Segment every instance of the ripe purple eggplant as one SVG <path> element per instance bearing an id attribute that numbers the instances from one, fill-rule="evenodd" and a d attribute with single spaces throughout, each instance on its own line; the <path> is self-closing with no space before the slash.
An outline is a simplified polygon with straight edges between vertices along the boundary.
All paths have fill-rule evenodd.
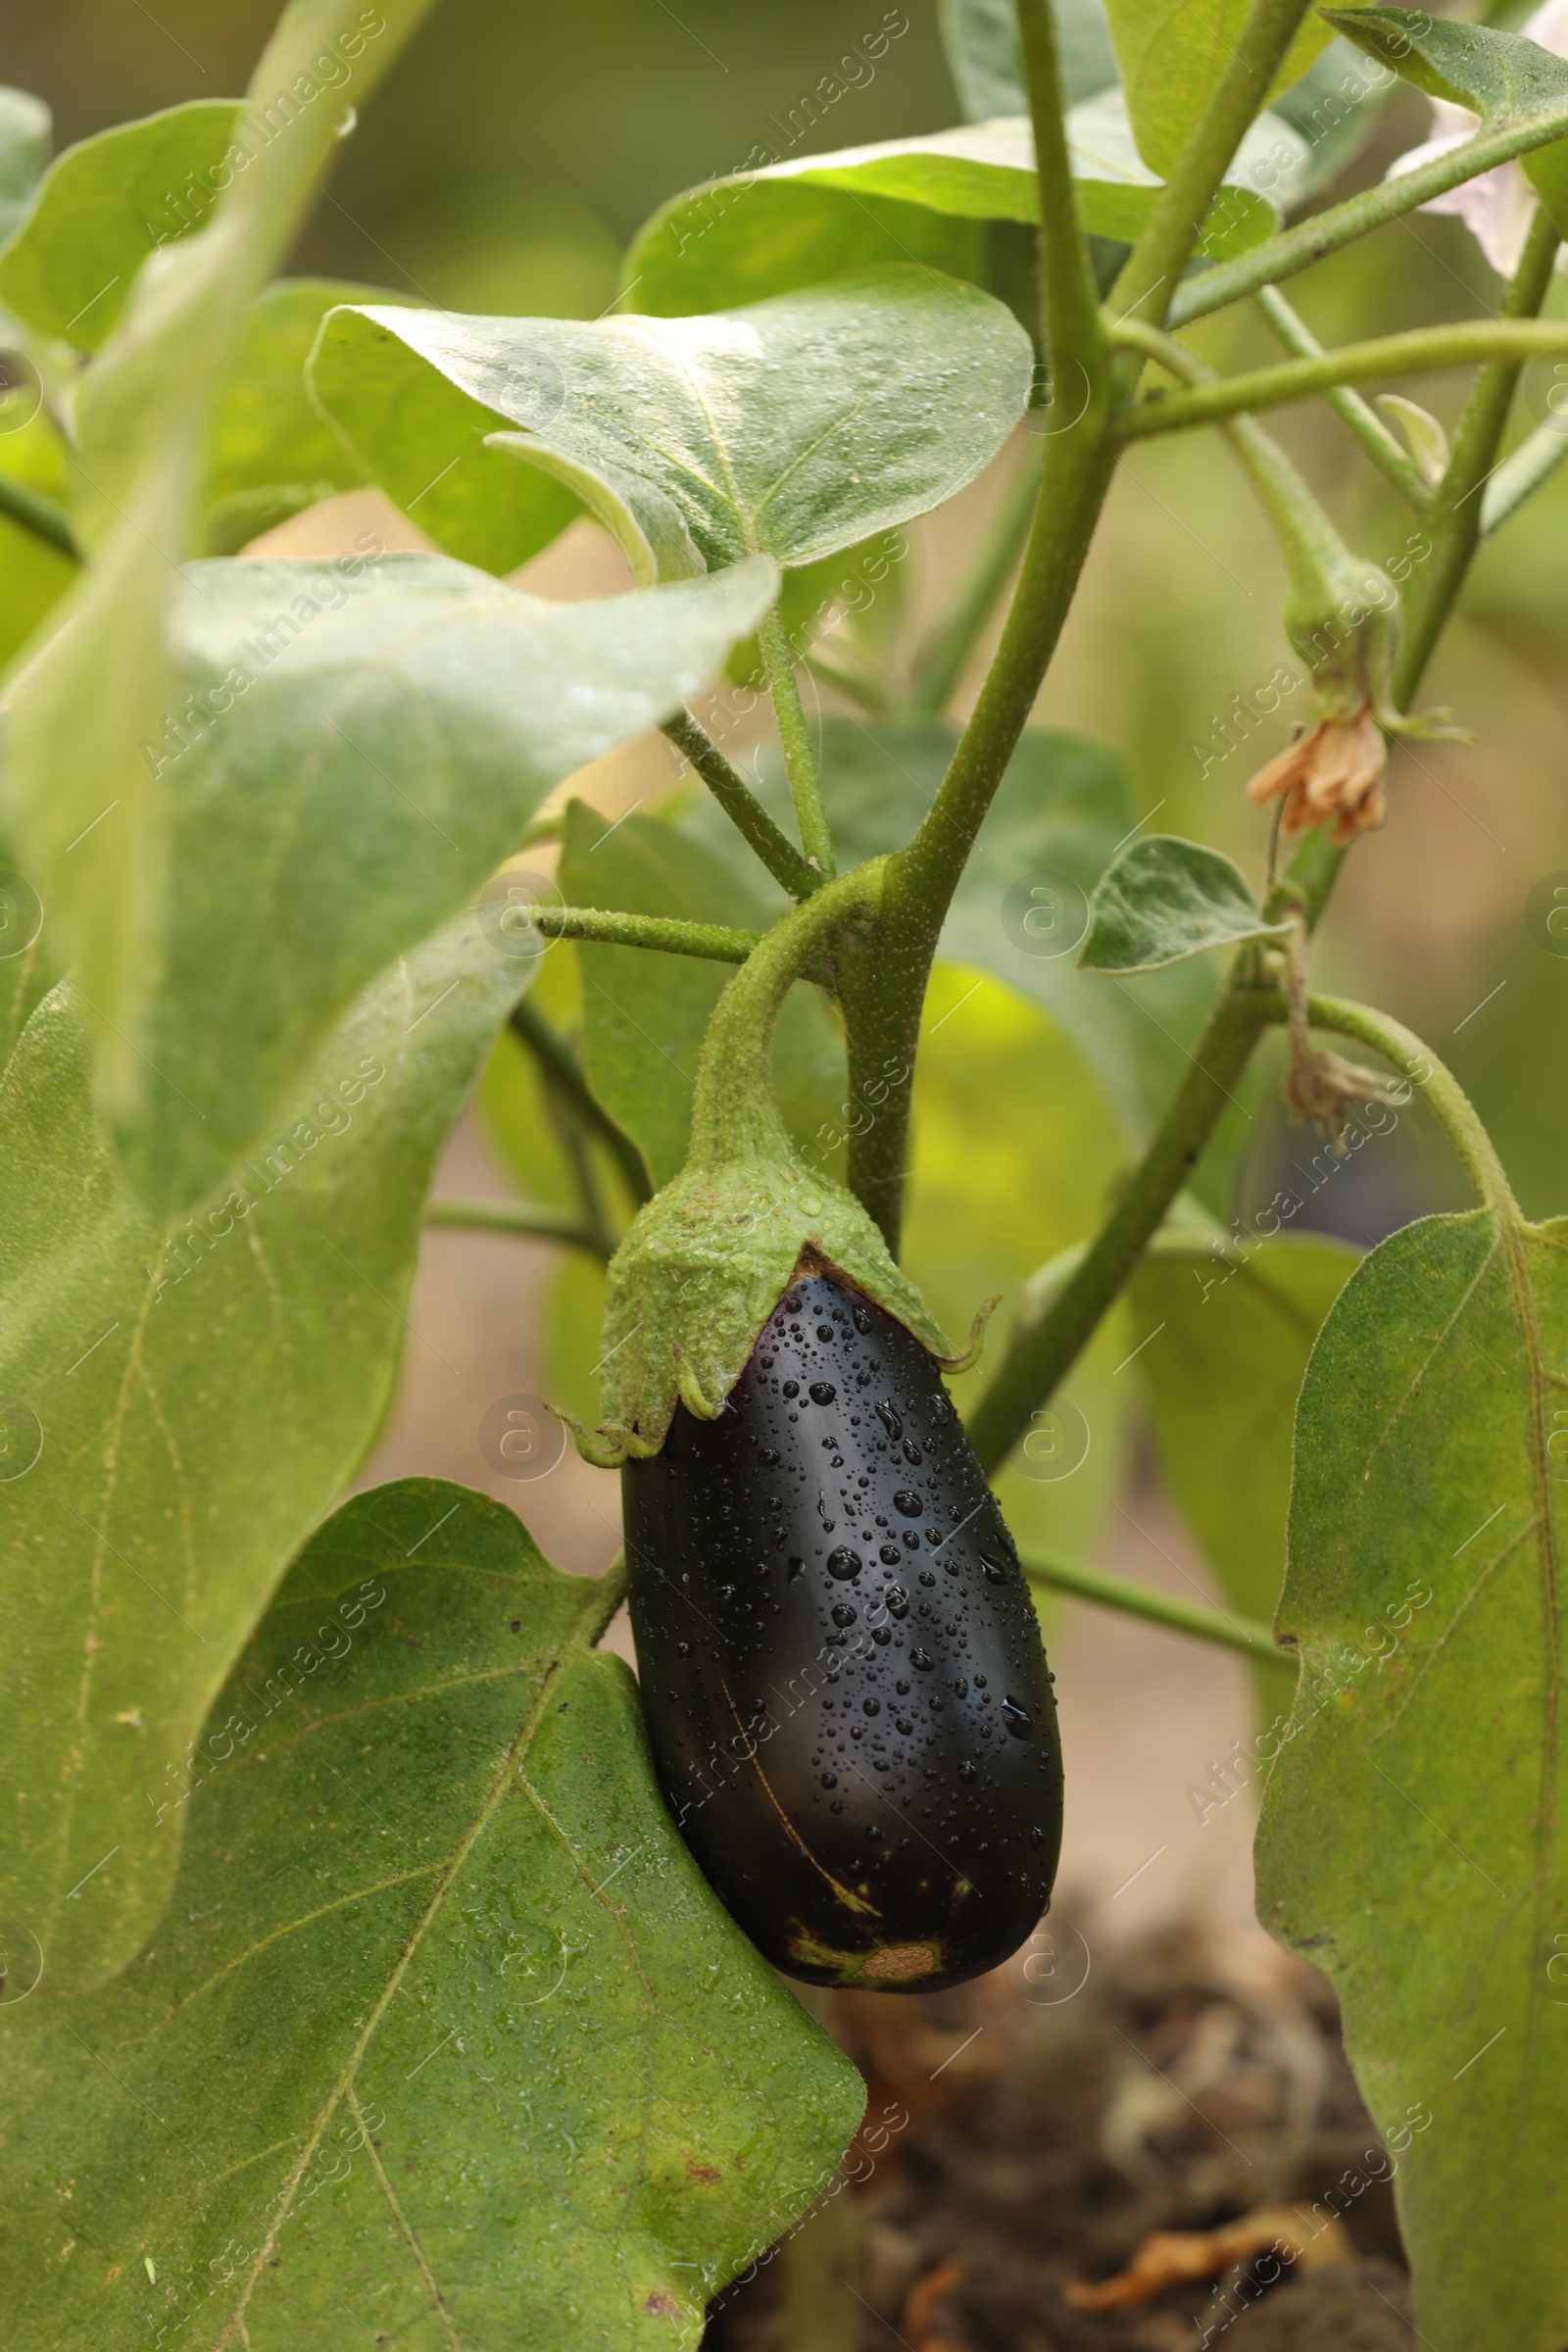
<path id="1" fill-rule="evenodd" d="M 622 1466 L 630 1605 L 651 1751 L 667 1803 L 705 1876 L 753 1941 L 786 1974 L 817 1984 L 925 1992 L 963 1981 L 1003 1962 L 1034 1930 L 1051 1893 L 1061 1830 L 1061 1768 L 1054 1700 L 1036 1619 L 1010 1539 L 931 1355 L 894 1316 L 828 1275 L 799 1276 L 777 1305 L 716 1419 L 702 1419 L 680 1404 L 661 1450 Z"/>

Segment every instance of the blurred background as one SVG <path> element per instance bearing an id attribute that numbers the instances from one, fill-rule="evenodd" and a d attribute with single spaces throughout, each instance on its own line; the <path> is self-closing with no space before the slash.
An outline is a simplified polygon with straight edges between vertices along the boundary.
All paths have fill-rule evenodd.
<path id="1" fill-rule="evenodd" d="M 596 318 L 613 300 L 622 247 L 664 198 L 742 163 L 883 10 L 852 0 L 579 0 L 571 9 L 444 0 L 360 122 L 290 267 L 409 292 L 452 309 Z M 1530 914 L 1532 893 L 1568 863 L 1568 467 L 1487 548 L 1418 701 L 1452 707 L 1474 744 L 1418 744 L 1395 755 L 1389 823 L 1350 858 L 1315 953 L 1317 985 L 1376 1001 L 1432 1042 L 1479 1104 L 1529 1214 L 1568 1210 L 1568 956 Z M 1138 446 L 1123 466 L 1036 717 L 1089 735 L 1123 756 L 1132 816 L 1224 847 L 1260 882 L 1269 825 L 1245 797 L 1247 777 L 1286 740 L 1292 706 L 1259 720 L 1248 703 L 1289 654 L 1279 623 L 1284 577 L 1260 512 L 1218 437 L 1195 435 Z M 1127 1618 L 1052 1602 L 1047 1609 L 1069 1762 L 1064 1903 L 1096 1947 L 1114 1951 L 1176 1917 L 1248 1932 L 1252 1789 L 1203 1818 L 1190 1794 L 1288 1693 L 1288 1680 Z M 1126 1152 L 1079 1049 L 1047 1012 L 994 978 L 956 963 L 940 970 L 918 1090 L 910 1264 L 952 1328 L 1097 1223 Z M 600 1276 L 590 1263 L 505 1237 L 432 1231 L 420 1263 L 398 1399 L 362 1484 L 419 1470 L 487 1488 L 514 1505 L 563 1566 L 596 1570 L 619 1541 L 615 1481 L 565 1454 L 522 1482 L 483 1449 L 480 1424 L 498 1400 L 520 1395 L 582 1402 L 596 1336 Z M 55 111 L 58 144 L 185 98 L 237 93 L 270 25 L 269 1 L 59 0 L 51 10 L 0 6 L 0 79 L 39 93 Z M 1020 1533 L 1192 1598 L 1219 1589 L 1158 1475 L 1145 1408 L 1119 1361 L 1139 1337 L 1123 1308 L 1071 1391 L 1092 1441 L 1076 1476 L 1046 1487 L 1010 1477 L 1006 1505 Z M 1292 288 L 1303 316 L 1326 342 L 1495 308 L 1497 282 L 1458 220 L 1411 216 Z M 1366 1246 L 1418 1214 L 1465 1203 L 1464 1186 L 1418 1102 L 1393 1133 L 1313 1184 L 1298 1222 Z M 797 147 L 803 153 L 939 128 L 958 119 L 931 0 L 905 0 L 908 30 Z M 529 1144 L 522 1059 L 508 1039 L 442 1164 L 438 1193 L 548 1197 L 552 1174 Z M 1412 546 L 1412 519 L 1331 416 L 1282 414 L 1276 429 L 1358 549 L 1384 563 Z M 1285 1123 L 1275 1045 L 1204 1174 L 1204 1200 L 1222 1223 L 1253 1215 L 1319 1149 Z M 910 559 L 874 623 L 906 649 L 916 642 L 1028 453 L 1023 435 L 978 484 L 909 536 Z M 658 737 L 600 762 L 570 788 L 613 818 L 654 808 L 676 785 L 673 756 Z M 369 522 L 394 546 L 427 544 L 373 492 L 355 492 L 272 532 L 268 552 L 328 553 Z M 546 596 L 606 595 L 629 583 L 611 543 L 582 521 L 518 576 Z M 1370 183 L 1428 131 L 1426 103 L 1396 90 L 1341 190 Z M 1255 318 L 1212 321 L 1196 338 L 1219 367 L 1274 356 Z M 564 946 L 541 972 L 539 1000 L 569 1027 L 579 985 Z M 1513 438 L 1545 419 L 1558 378 L 1544 366 L 1526 374 Z M 1446 423 L 1458 414 L 1462 377 L 1410 387 Z M 984 669 L 982 646 L 950 706 L 960 720 Z M 730 748 L 757 749 L 757 723 L 741 721 Z"/>

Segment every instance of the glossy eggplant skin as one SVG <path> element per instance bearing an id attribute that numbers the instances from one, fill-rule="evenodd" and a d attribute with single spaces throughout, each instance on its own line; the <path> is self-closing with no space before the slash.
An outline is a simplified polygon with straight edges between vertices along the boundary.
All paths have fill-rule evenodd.
<path id="1" fill-rule="evenodd" d="M 931 1356 L 895 1318 L 823 1273 L 799 1278 L 778 1304 L 717 1420 L 702 1421 L 680 1406 L 662 1451 L 622 1468 L 630 1606 L 648 1735 L 663 1796 L 705 1876 L 752 1940 L 784 1973 L 816 1984 L 921 1992 L 959 1983 L 1001 1963 L 1028 1936 L 1048 1904 L 1060 1839 L 1061 1771 L 1054 1700 L 1038 1625 L 1007 1531 Z"/>

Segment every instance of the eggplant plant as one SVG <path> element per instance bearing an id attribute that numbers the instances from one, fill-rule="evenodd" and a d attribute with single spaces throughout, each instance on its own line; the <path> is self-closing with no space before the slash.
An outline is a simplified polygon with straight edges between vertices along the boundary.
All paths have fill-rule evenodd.
<path id="1" fill-rule="evenodd" d="M 0 91 L 0 1486 L 5 1513 L 0 2286 L 8 2343 L 93 2348 L 693 2343 L 710 2298 L 808 2215 L 860 2116 L 861 2082 L 787 1981 L 916 1991 L 1004 1962 L 1051 1895 L 1063 1799 L 1052 1680 L 1029 1589 L 1084 1594 L 1229 1643 L 1293 1697 L 1274 1719 L 1257 1858 L 1258 1910 L 1275 1937 L 1329 1970 L 1348 2050 L 1393 2161 L 1423 2338 L 1441 2352 L 1556 2352 L 1568 2336 L 1559 2180 L 1568 2158 L 1561 1594 L 1568 1478 L 1568 1226 L 1529 1222 L 1495 1150 L 1438 1055 L 1396 1019 L 1312 989 L 1313 934 L 1360 836 L 1400 821 L 1390 745 L 1453 730 L 1417 698 L 1483 542 L 1547 481 L 1563 433 L 1519 431 L 1515 392 L 1532 361 L 1568 360 L 1568 327 L 1543 318 L 1568 217 L 1568 73 L 1550 8 L 1520 31 L 1302 0 L 945 0 L 945 38 L 968 119 L 951 130 L 746 168 L 674 197 L 633 241 L 624 295 L 594 321 L 458 315 L 374 287 L 277 275 L 318 186 L 426 1 L 291 0 L 246 90 L 50 150 L 46 111 Z M 1294 738 L 1257 769 L 1257 866 L 1137 822 L 1102 744 L 1030 721 L 1123 455 L 1152 437 L 1216 432 L 1254 486 L 1290 581 L 1280 628 L 1305 691 Z M 345 1500 L 396 1372 L 422 1223 L 499 1224 L 562 1250 L 563 1369 L 552 1397 L 588 1460 L 620 1471 L 625 1551 L 596 1580 L 545 1560 L 514 1511 L 461 1486 L 406 1478 Z M 1273 1222 L 1226 1235 L 1235 1144 L 1223 1124 L 1262 1043 L 1285 1037 L 1287 1104 L 1338 1151 L 1386 1129 L 1417 1091 L 1451 1143 L 1475 1204 L 1404 1226 L 1360 1262 Z M 1074 1161 L 1062 1245 L 1015 1292 L 975 1372 L 904 1260 L 912 1107 L 949 1088 L 960 1240 L 994 1214 L 982 1191 L 1000 1092 Z M 1172 1487 L 1228 1595 L 1223 1612 L 1100 1575 L 1070 1558 L 1040 1500 L 1083 1457 L 1107 1336 L 1155 1322 L 1141 1373 Z M 1496 312 L 1324 349 L 1281 289 L 1420 208 L 1457 210 L 1501 283 Z M 1420 562 L 1375 562 L 1350 544 L 1261 417 L 1307 401 L 1409 509 Z M 977 1123 L 938 1032 L 962 1012 L 956 964 L 1052 1045 L 1053 1072 L 995 1089 Z M 990 468 L 1004 485 L 968 566 L 920 635 L 904 611 L 907 527 Z M 321 562 L 240 555 L 271 526 L 352 487 L 376 485 L 437 551 L 390 554 L 374 531 Z M 666 805 L 607 833 L 558 790 L 589 760 L 662 727 L 683 778 Z M 483 1101 L 536 1196 L 426 1209 L 435 1154 L 483 1070 Z M 622 551 L 625 593 L 551 603 L 508 577 L 586 515 Z M 1347 196 L 1336 183 L 1396 77 L 1439 109 L 1437 136 L 1387 177 Z M 1206 322 L 1252 308 L 1280 356 L 1237 371 Z M 1452 438 L 1408 396 L 1365 389 L 1472 372 Z M 629 1593 L 640 1682 L 599 1638 Z M 744 774 L 730 727 L 761 713 L 770 749 Z M 960 677 L 986 660 L 961 725 L 948 722 Z"/>

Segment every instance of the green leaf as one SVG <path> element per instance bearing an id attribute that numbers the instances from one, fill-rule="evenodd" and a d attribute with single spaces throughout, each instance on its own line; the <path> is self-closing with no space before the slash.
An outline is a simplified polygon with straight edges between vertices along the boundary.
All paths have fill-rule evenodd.
<path id="1" fill-rule="evenodd" d="M 147 988 L 161 967 L 157 939 L 168 891 L 169 808 L 142 747 L 167 724 L 173 695 L 163 622 L 174 566 L 188 546 L 206 426 L 254 300 L 272 273 L 347 123 L 343 85 L 363 104 L 429 0 L 392 0 L 368 13 L 344 0 L 295 0 L 258 62 L 246 112 L 236 122 L 225 168 L 233 174 L 201 233 L 167 246 L 137 278 L 122 323 L 79 381 L 74 402 L 79 476 L 92 492 L 75 518 L 96 554 L 52 634 L 10 690 L 4 770 L 5 817 L 28 871 L 48 900 L 96 1029 L 102 1094 L 116 1116 L 136 1117 L 148 1083 L 137 1041 Z"/>
<path id="2" fill-rule="evenodd" d="M 1214 947 L 1285 935 L 1288 924 L 1266 922 L 1239 866 L 1219 851 L 1177 837 L 1152 834 L 1123 850 L 1102 876 L 1094 895 L 1092 924 L 1079 957 L 1080 969 L 1112 974 L 1155 970 Z"/>
<path id="3" fill-rule="evenodd" d="M 429 375 L 466 403 L 469 431 L 510 422 L 528 429 L 482 436 L 520 464 L 524 506 L 540 473 L 573 492 L 618 539 L 639 580 L 688 577 L 763 551 L 785 565 L 802 564 L 936 507 L 969 482 L 1001 448 L 1025 406 L 1033 357 L 1026 337 L 1005 310 L 973 288 L 905 265 L 877 275 L 686 322 L 621 316 L 597 321 L 474 319 L 445 314 L 345 309 L 327 319 L 312 371 L 317 393 L 383 481 L 389 435 L 400 429 L 405 386 L 413 382 L 419 415 L 432 403 Z M 445 487 L 420 518 L 455 553 L 466 552 L 464 520 L 449 528 Z"/>
<path id="4" fill-rule="evenodd" d="M 1106 0 L 1112 36 L 1139 150 L 1150 167 L 1162 174 L 1172 172 L 1196 123 L 1218 88 L 1250 14 L 1250 0 L 1186 0 L 1176 9 L 1165 0 Z M 1309 10 L 1270 88 L 1258 91 L 1258 109 L 1298 79 L 1332 37 L 1321 12 Z"/>
<path id="5" fill-rule="evenodd" d="M 285 279 L 274 282 L 253 303 L 224 391 L 215 414 L 208 442 L 203 553 L 226 554 L 310 503 L 365 482 L 364 469 L 308 397 L 304 371 L 322 318 L 330 309 L 352 301 L 396 302 L 403 298 L 371 287 L 325 279 Z"/>
<path id="6" fill-rule="evenodd" d="M 1130 1284 L 1131 1341 L 1151 1402 L 1160 1461 L 1167 1484 L 1231 1601 L 1242 1614 L 1267 1623 L 1272 1617 L 1284 1573 L 1295 1406 L 1318 1329 L 1358 1259 L 1354 1250 L 1317 1235 L 1281 1231 L 1281 1216 L 1297 1213 L 1275 1201 L 1253 1223 L 1267 1236 L 1249 1247 L 1220 1236 L 1162 1234 Z"/>
<path id="7" fill-rule="evenodd" d="M 1276 96 L 1271 109 L 1306 141 L 1309 153 L 1305 170 L 1292 181 L 1291 200 L 1295 206 L 1334 185 L 1377 131 L 1386 100 L 1398 85 L 1394 80 L 1377 78 L 1351 42 L 1337 36 L 1297 81 Z"/>
<path id="8" fill-rule="evenodd" d="M 194 1199 L 254 1139 L 343 1006 L 370 977 L 472 896 L 513 848 L 545 792 L 569 772 L 670 712 L 709 675 L 769 602 L 778 575 L 764 560 L 707 580 L 572 605 L 533 598 L 442 557 L 400 554 L 318 564 L 218 561 L 190 565 L 170 613 L 176 689 L 168 722 L 147 748 L 170 810 L 169 888 L 135 1039 L 143 1081 L 116 1123 L 128 1174 L 149 1204 L 167 1209 Z"/>
<path id="9" fill-rule="evenodd" d="M 242 101 L 228 99 L 192 101 L 96 134 L 66 149 L 45 172 L 24 223 L 0 259 L 0 302 L 36 334 L 90 353 L 102 349 L 124 314 L 138 272 L 151 252 L 203 224 L 214 207 L 211 177 L 231 143 Z"/>
<path id="10" fill-rule="evenodd" d="M 1568 63 L 1519 32 L 1505 32 L 1485 24 L 1449 24 L 1418 12 L 1375 8 L 1322 11 L 1324 18 L 1369 54 L 1431 96 L 1474 110 L 1488 129 L 1501 128 L 1524 118 L 1561 113 L 1568 104 Z M 1568 140 L 1559 140 L 1519 158 L 1526 172 L 1539 189 L 1559 228 L 1568 234 Z"/>
<path id="11" fill-rule="evenodd" d="M 1302 1653 L 1298 1698 L 1266 1794 L 1258 1844 L 1259 1918 L 1335 1976 L 1349 2052 L 1375 2124 L 1396 2158 L 1396 2198 L 1416 2279 L 1418 2326 L 1435 2352 L 1554 2352 L 1568 2334 L 1568 2291 L 1557 2230 L 1568 2146 L 1568 1995 L 1564 1911 L 1561 1561 L 1568 1512 L 1568 1222 L 1528 1227 L 1504 1211 L 1425 1218 L 1381 1244 L 1348 1282 L 1318 1340 L 1299 1403 L 1282 1632 Z"/>
<path id="12" fill-rule="evenodd" d="M 1028 112 L 1013 0 L 940 0 L 939 18 L 944 47 L 966 121 L 977 122 Z M 1116 80 L 1116 62 L 1102 0 L 1066 0 L 1054 10 L 1063 85 L 1069 106 L 1108 87 Z"/>
<path id="13" fill-rule="evenodd" d="M 695 2341 L 707 2298 L 787 2226 L 828 2178 L 863 2108 L 862 2081 L 728 1920 L 674 1831 L 650 1767 L 632 1678 L 620 1660 L 590 1647 L 609 1610 L 602 1584 L 555 1572 L 512 1514 L 480 1494 L 418 1478 L 355 1497 L 320 1530 L 296 1563 L 217 1701 L 197 1754 L 165 1778 L 150 1737 L 134 1734 L 172 1821 L 189 1812 L 182 1873 L 157 1945 L 103 1994 L 8 2005 L 1 2227 L 14 2321 L 32 2340 L 138 2352 L 168 2330 L 199 2352 L 243 2340 L 257 2352 L 339 2352 L 348 2332 L 407 2346 L 553 2352 Z"/>
<path id="14" fill-rule="evenodd" d="M 526 968 L 497 956 L 469 914 L 387 973 L 348 1011 L 253 1159 L 232 1171 L 193 1217 L 159 1226 L 124 1194 L 93 1109 L 89 1037 L 68 983 L 33 1014 L 8 1066 L 0 1099 L 0 1387 L 41 1447 L 33 1466 L 6 1487 L 12 1566 L 0 1590 L 7 1676 L 7 1813 L 0 1916 L 38 1936 L 55 1985 L 95 1981 L 124 1964 L 164 1910 L 174 1867 L 178 1821 L 159 1826 L 144 1790 L 179 1761 L 283 1566 L 362 1459 L 388 1400 L 430 1164 Z"/>
<path id="15" fill-rule="evenodd" d="M 49 108 L 35 96 L 15 88 L 0 86 L 0 247 L 9 242 L 32 201 L 33 191 L 47 162 L 53 122 Z"/>
<path id="16" fill-rule="evenodd" d="M 697 1063 L 712 1007 L 732 974 L 727 967 L 649 951 L 579 942 L 576 951 L 583 983 L 584 1062 L 593 1091 L 605 1109 L 637 1142 L 656 1189 L 673 1177 L 686 1159 Z M 559 881 L 567 903 L 764 929 L 786 902 L 754 869 L 670 824 L 634 814 L 614 824 L 575 800 L 568 807 Z M 832 1014 L 818 991 L 802 985 L 791 991 L 773 1038 L 775 1078 L 787 1125 L 816 1164 L 833 1173 L 840 1148 L 822 1148 L 817 1129 L 835 1112 L 844 1090 L 843 1053 Z"/>
<path id="17" fill-rule="evenodd" d="M 768 162 L 673 198 L 640 230 L 626 257 L 626 285 L 644 308 L 674 316 L 749 302 L 858 270 L 912 260 L 1010 296 L 1017 291 L 1016 256 L 997 238 L 1000 224 L 1038 222 L 1038 192 L 1029 121 L 1017 116 L 830 154 Z M 1080 215 L 1089 232 L 1129 242 L 1142 230 L 1161 182 L 1137 152 L 1121 92 L 1112 87 L 1074 106 L 1067 122 Z M 1271 235 L 1280 220 L 1276 205 L 1257 188 L 1266 184 L 1284 203 L 1309 153 L 1305 139 L 1277 118 L 1268 118 L 1239 156 L 1205 225 L 1201 251 L 1211 260 L 1238 253 Z M 1278 147 L 1285 153 L 1259 183 L 1253 169 Z"/>

